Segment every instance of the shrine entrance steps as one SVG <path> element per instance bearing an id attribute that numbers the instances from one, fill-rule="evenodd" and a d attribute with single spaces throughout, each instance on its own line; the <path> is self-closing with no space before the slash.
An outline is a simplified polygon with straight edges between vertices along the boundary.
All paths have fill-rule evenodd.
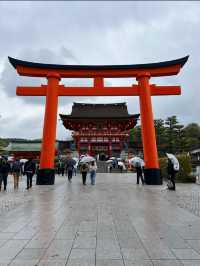
<path id="1" fill-rule="evenodd" d="M 104 161 L 97 161 L 97 165 L 98 169 L 97 168 L 97 173 L 108 173 L 108 164 Z M 112 168 L 112 173 L 121 173 L 120 169 L 118 168 Z M 127 172 L 125 171 L 123 170 L 123 172 Z"/>

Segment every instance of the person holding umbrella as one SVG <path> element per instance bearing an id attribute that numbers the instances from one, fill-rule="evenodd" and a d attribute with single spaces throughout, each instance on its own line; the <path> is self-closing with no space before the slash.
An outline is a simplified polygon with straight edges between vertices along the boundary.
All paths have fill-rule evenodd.
<path id="1" fill-rule="evenodd" d="M 176 190 L 175 181 L 175 176 L 176 174 L 179 170 L 179 163 L 177 158 L 172 154 L 166 153 L 166 154 L 168 158 L 168 163 L 167 168 L 168 178 L 170 182 L 168 182 L 168 186 L 167 184 L 169 190 L 174 190 L 174 191 Z"/>
<path id="2" fill-rule="evenodd" d="M 83 185 L 86 185 L 87 171 L 88 173 L 89 169 L 88 163 L 94 162 L 95 160 L 95 158 L 91 156 L 85 156 L 81 158 L 80 163 L 80 172 L 82 173 L 82 177 Z"/>
<path id="3" fill-rule="evenodd" d="M 137 176 L 137 185 L 139 185 L 139 181 L 141 178 L 142 185 L 144 185 L 145 181 L 144 183 L 143 173 L 142 169 L 144 165 L 144 161 L 139 157 L 136 156 L 134 157 L 131 159 L 130 158 L 130 162 L 135 168 Z"/>
<path id="4" fill-rule="evenodd" d="M 83 162 L 84 163 L 81 163 L 80 167 L 80 171 L 82 175 L 82 179 L 83 185 L 86 185 L 87 172 L 89 171 L 89 168 L 87 163 Z"/>

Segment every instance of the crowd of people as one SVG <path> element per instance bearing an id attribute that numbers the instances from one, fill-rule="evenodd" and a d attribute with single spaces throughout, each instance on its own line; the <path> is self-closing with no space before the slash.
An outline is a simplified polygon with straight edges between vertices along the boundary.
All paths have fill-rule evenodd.
<path id="1" fill-rule="evenodd" d="M 95 180 L 96 176 L 97 166 L 96 161 L 86 162 L 81 163 L 80 161 L 74 162 L 73 163 L 73 159 L 68 159 L 70 160 L 66 160 L 66 163 L 62 162 L 63 166 L 63 171 L 65 174 L 65 170 L 68 177 L 68 181 L 72 183 L 72 179 L 73 175 L 76 175 L 77 169 L 78 168 L 82 176 L 82 181 L 83 185 L 86 185 L 86 183 L 88 172 L 90 176 L 91 185 L 95 185 Z"/>
<path id="2" fill-rule="evenodd" d="M 7 188 L 7 182 L 8 176 L 10 173 L 13 177 L 14 190 L 19 188 L 19 180 L 20 176 L 26 175 L 27 179 L 27 186 L 26 188 L 27 190 L 31 188 L 32 186 L 32 179 L 34 175 L 36 172 L 37 167 L 36 164 L 32 158 L 29 159 L 25 162 L 21 162 L 20 159 L 16 158 L 14 159 L 16 160 L 9 161 L 7 157 L 5 156 L 4 156 L 0 158 L 0 191 L 3 189 L 5 192 Z M 2 189 L 2 185 L 3 183 L 3 187 Z"/>
<path id="3" fill-rule="evenodd" d="M 3 156 L 0 159 L 0 191 L 2 190 L 6 191 L 7 187 L 7 182 L 8 176 L 10 173 L 13 177 L 14 190 L 19 188 L 19 177 L 25 175 L 27 180 L 26 185 L 27 183 L 26 190 L 30 189 L 32 186 L 32 180 L 34 175 L 37 172 L 38 166 L 32 158 L 31 158 L 23 162 L 16 157 L 14 161 L 9 161 L 7 157 Z M 79 160 L 76 161 L 72 159 L 65 160 L 67 161 L 59 160 L 56 165 L 57 174 L 63 176 L 66 174 L 70 183 L 72 182 L 72 178 L 77 172 L 77 167 L 80 172 L 82 177 L 82 181 L 83 185 L 86 185 L 87 176 L 89 173 L 91 185 L 95 185 L 96 175 L 97 169 L 97 165 L 95 160 L 88 162 L 82 162 Z M 168 178 L 168 189 L 172 190 L 176 190 L 175 181 L 175 176 L 179 169 L 179 164 L 175 156 L 167 154 L 168 158 L 168 164 L 167 168 Z M 141 179 L 142 186 L 145 184 L 144 171 L 144 164 L 142 159 L 138 160 L 133 163 L 137 176 L 137 184 L 139 185 Z M 109 172 L 111 172 L 113 168 L 118 167 L 123 171 L 124 167 L 122 164 L 119 166 L 117 160 L 113 160 L 112 164 L 110 166 Z"/>

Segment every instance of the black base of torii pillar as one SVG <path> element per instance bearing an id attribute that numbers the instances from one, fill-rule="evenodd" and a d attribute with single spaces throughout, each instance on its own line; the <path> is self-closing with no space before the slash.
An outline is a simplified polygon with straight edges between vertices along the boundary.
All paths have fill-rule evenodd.
<path id="1" fill-rule="evenodd" d="M 39 169 L 37 173 L 36 181 L 36 185 L 54 185 L 55 179 L 55 169 Z"/>
<path id="2" fill-rule="evenodd" d="M 154 168 L 147 168 L 149 169 L 144 169 L 144 176 L 145 184 L 150 185 L 162 185 L 163 183 L 161 172 L 161 170 L 156 168 L 152 169 Z"/>

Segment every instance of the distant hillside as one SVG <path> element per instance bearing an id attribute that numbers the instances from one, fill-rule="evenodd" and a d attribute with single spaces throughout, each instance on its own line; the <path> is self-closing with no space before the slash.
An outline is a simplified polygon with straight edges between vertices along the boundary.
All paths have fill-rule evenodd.
<path id="1" fill-rule="evenodd" d="M 7 147 L 10 142 L 20 142 L 18 143 L 24 142 L 22 143 L 26 142 L 37 143 L 43 141 L 40 139 L 31 139 L 15 138 L 0 138 L 0 147 Z M 55 140 L 58 141 L 60 140 Z"/>
<path id="2" fill-rule="evenodd" d="M 4 147 L 8 146 L 9 142 L 30 142 L 34 143 L 37 142 L 41 142 L 41 139 L 36 139 L 32 140 L 20 138 L 0 138 L 0 147 Z"/>

